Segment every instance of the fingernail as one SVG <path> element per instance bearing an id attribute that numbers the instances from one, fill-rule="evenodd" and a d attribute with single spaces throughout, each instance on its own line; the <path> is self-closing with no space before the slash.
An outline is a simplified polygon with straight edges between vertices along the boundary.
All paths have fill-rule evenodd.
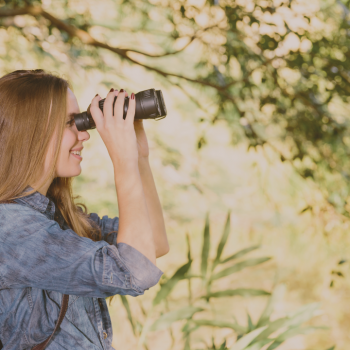
<path id="1" fill-rule="evenodd" d="M 115 91 L 114 90 L 112 87 L 109 92 Z"/>
<path id="2" fill-rule="evenodd" d="M 133 92 L 131 95 L 131 99 L 134 100 L 135 98 L 135 96 Z"/>
<path id="3" fill-rule="evenodd" d="M 121 93 L 124 92 L 124 89 L 121 89 L 120 91 Z"/>
<path id="4" fill-rule="evenodd" d="M 95 97 L 99 95 L 97 94 L 96 94 Z"/>

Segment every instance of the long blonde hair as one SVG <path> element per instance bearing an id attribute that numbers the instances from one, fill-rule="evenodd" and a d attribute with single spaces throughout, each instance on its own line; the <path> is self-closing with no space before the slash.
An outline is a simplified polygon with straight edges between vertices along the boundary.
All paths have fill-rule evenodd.
<path id="1" fill-rule="evenodd" d="M 28 195 L 37 191 L 40 186 L 54 176 L 56 164 L 67 117 L 67 91 L 69 84 L 66 80 L 42 70 L 17 70 L 0 78 L 0 202 L 9 202 L 24 195 Z M 101 240 L 101 231 L 93 222 L 89 220 L 86 208 L 83 204 L 75 203 L 77 197 L 73 197 L 72 186 L 72 178 L 55 178 L 48 189 L 47 196 L 52 199 L 68 224 L 79 236 L 88 237 L 96 241 Z M 50 142 L 53 137 L 55 142 L 53 159 L 50 165 L 50 170 L 45 179 L 29 192 L 23 193 L 29 184 L 37 184 L 43 173 L 46 155 Z"/>

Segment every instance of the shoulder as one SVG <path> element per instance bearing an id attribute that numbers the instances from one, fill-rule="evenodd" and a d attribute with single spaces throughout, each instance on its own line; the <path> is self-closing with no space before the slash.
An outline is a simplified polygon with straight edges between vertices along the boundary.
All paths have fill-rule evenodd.
<path id="1" fill-rule="evenodd" d="M 2 223 L 10 220 L 15 225 L 25 220 L 27 223 L 34 222 L 38 222 L 42 220 L 48 220 L 45 215 L 27 206 L 14 203 L 7 204 L 0 204 L 0 220 Z"/>
<path id="2" fill-rule="evenodd" d="M 42 230 L 48 231 L 60 229 L 58 223 L 48 218 L 42 213 L 34 209 L 24 205 L 16 204 L 0 204 L 0 236 L 8 235 L 10 232 L 12 236 L 18 237 L 19 232 L 22 239 L 26 235 L 30 234 L 37 233 Z"/>

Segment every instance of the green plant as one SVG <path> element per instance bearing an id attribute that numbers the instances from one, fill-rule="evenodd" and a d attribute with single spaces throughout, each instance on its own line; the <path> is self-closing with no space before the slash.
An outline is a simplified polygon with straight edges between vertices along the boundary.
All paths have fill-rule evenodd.
<path id="1" fill-rule="evenodd" d="M 226 222 L 221 239 L 216 249 L 216 257 L 210 261 L 210 232 L 209 215 L 207 215 L 203 235 L 203 243 L 201 255 L 200 272 L 196 273 L 192 270 L 193 260 L 189 238 L 187 234 L 188 262 L 177 269 L 175 273 L 162 284 L 160 289 L 153 300 L 152 310 L 148 310 L 145 314 L 149 315 L 144 325 L 134 320 L 126 296 L 121 297 L 134 333 L 139 339 L 139 345 L 145 344 L 147 333 L 169 329 L 173 339 L 173 347 L 175 340 L 172 334 L 172 325 L 179 321 L 186 321 L 181 330 L 184 344 L 184 350 L 198 349 L 193 346 L 191 339 L 192 334 L 203 327 L 218 328 L 230 328 L 237 336 L 237 340 L 234 345 L 228 348 L 226 339 L 212 339 L 212 344 L 207 344 L 203 341 L 206 350 L 258 350 L 262 348 L 269 350 L 275 349 L 285 341 L 295 335 L 309 333 L 321 327 L 303 327 L 302 324 L 312 318 L 318 306 L 317 304 L 309 304 L 284 317 L 273 320 L 271 318 L 275 303 L 283 291 L 283 286 L 277 286 L 272 293 L 263 289 L 245 288 L 217 290 L 216 281 L 230 276 L 249 267 L 257 266 L 269 261 L 271 257 L 245 258 L 247 254 L 258 249 L 260 245 L 254 245 L 239 251 L 223 259 L 222 254 L 230 233 L 230 213 L 228 213 Z M 212 300 L 220 298 L 232 298 L 237 296 L 246 297 L 265 296 L 269 297 L 265 308 L 256 323 L 252 321 L 251 316 L 247 312 L 247 325 L 239 324 L 233 314 L 233 321 L 228 321 L 215 317 L 204 317 L 203 314 L 213 314 Z M 169 311 L 169 298 L 176 285 L 183 280 L 188 281 L 187 297 L 183 306 Z M 197 278 L 201 281 L 199 289 L 193 288 L 192 280 Z M 160 309 L 162 312 L 155 321 L 152 315 Z M 135 324 L 139 324 L 140 330 L 136 331 Z M 214 346 L 220 341 L 220 347 Z M 215 286 L 216 292 L 211 291 Z"/>

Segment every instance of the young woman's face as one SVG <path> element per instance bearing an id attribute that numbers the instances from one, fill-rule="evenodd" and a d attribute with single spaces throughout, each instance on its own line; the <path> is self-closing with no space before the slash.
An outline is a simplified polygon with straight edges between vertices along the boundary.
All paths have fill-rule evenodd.
<path id="1" fill-rule="evenodd" d="M 72 114 L 80 113 L 79 107 L 75 96 L 72 91 L 68 88 L 67 97 L 67 122 L 62 139 L 56 167 L 56 177 L 71 177 L 78 176 L 81 172 L 81 168 L 80 164 L 82 159 L 83 142 L 89 140 L 90 136 L 87 131 L 78 131 L 76 127 L 75 123 L 68 123 L 73 118 Z"/>

